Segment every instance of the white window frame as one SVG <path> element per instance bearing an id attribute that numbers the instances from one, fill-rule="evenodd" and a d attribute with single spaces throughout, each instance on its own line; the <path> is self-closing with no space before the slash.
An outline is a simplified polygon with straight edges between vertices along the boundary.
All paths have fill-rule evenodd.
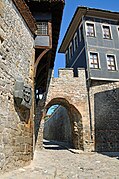
<path id="1" fill-rule="evenodd" d="M 69 49 L 69 58 L 70 60 L 73 56 L 73 46 L 72 42 L 70 42 Z M 71 57 L 70 48 L 72 45 L 72 55 Z"/>
<path id="2" fill-rule="evenodd" d="M 68 50 L 66 50 L 65 55 L 66 63 L 70 62 L 69 61 L 69 57 Z M 68 59 L 67 57 L 68 54 Z"/>
<path id="3" fill-rule="evenodd" d="M 86 21 L 85 23 L 86 35 L 88 37 L 92 37 L 92 38 L 96 37 L 96 31 L 95 22 L 90 21 Z M 86 24 L 90 24 L 94 26 L 94 36 L 89 36 L 88 34 L 88 30 L 87 29 L 88 25 Z"/>
<path id="4" fill-rule="evenodd" d="M 89 51 L 88 54 L 89 64 L 89 68 L 95 70 L 100 70 L 101 69 L 100 60 L 99 52 L 95 51 Z M 90 53 L 94 53 L 97 54 L 98 58 L 98 64 L 99 68 L 92 68 L 90 65 Z"/>
<path id="5" fill-rule="evenodd" d="M 107 68 L 109 72 L 113 72 L 118 71 L 117 60 L 116 59 L 116 55 L 114 54 L 106 54 L 106 58 Z M 115 64 L 115 68 L 117 69 L 113 70 L 110 70 L 108 69 L 107 56 L 114 56 Z"/>
<path id="6" fill-rule="evenodd" d="M 105 23 L 101 24 L 102 29 L 103 39 L 112 40 L 113 39 L 111 27 L 109 24 L 103 24 Z M 110 33 L 110 38 L 105 38 L 104 35 L 104 31 L 103 26 L 105 26 L 109 27 Z"/>
<path id="7" fill-rule="evenodd" d="M 78 40 L 77 41 L 77 47 L 76 49 L 75 38 L 79 39 L 78 38 L 78 33 L 76 32 L 73 39 L 74 45 L 74 51 L 76 51 L 79 45 Z"/>
<path id="8" fill-rule="evenodd" d="M 78 28 L 79 34 L 79 41 L 80 43 L 82 39 L 81 36 L 81 27 L 83 23 L 81 22 Z"/>
<path id="9" fill-rule="evenodd" d="M 79 26 L 79 41 L 80 43 L 82 38 L 81 37 L 81 31 L 80 27 L 82 26 Z"/>

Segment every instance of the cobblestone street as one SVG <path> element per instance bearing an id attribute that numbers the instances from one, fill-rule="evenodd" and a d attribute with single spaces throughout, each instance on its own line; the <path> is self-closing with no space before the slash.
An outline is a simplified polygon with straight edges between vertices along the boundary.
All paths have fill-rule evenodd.
<path id="1" fill-rule="evenodd" d="M 72 150 L 67 149 L 54 143 L 49 142 L 45 142 L 45 148 L 41 151 L 36 151 L 35 154 L 34 159 L 29 166 L 27 166 L 23 168 L 18 169 L 0 176 L 0 179 L 98 179 L 96 178 L 105 179 L 119 179 L 119 154 L 115 157 L 109 157 L 108 155 L 104 155 L 96 153 L 85 153 L 80 151 Z"/>

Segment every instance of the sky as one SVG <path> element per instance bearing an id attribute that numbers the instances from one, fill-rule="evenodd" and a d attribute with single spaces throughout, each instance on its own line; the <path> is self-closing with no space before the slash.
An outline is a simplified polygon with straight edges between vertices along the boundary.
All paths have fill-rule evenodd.
<path id="1" fill-rule="evenodd" d="M 58 50 L 60 46 L 67 29 L 76 10 L 78 6 L 85 6 L 95 8 L 103 9 L 108 10 L 115 11 L 119 12 L 119 0 L 65 0 L 65 4 L 62 20 L 61 26 L 59 39 L 58 44 L 57 52 L 56 54 L 54 70 L 54 76 L 57 77 L 58 75 L 58 69 L 60 68 L 64 68 L 65 66 L 65 59 L 64 54 L 60 54 L 59 55 Z"/>

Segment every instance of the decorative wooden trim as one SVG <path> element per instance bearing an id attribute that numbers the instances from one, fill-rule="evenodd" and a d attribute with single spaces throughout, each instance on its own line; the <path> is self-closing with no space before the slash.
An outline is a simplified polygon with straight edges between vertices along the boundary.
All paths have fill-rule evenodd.
<path id="1" fill-rule="evenodd" d="M 35 49 L 51 49 L 51 47 L 49 46 L 35 46 Z"/>

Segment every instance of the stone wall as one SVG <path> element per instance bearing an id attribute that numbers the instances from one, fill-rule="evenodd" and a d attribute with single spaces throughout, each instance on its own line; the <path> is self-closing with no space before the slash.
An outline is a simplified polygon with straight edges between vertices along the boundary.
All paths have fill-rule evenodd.
<path id="1" fill-rule="evenodd" d="M 59 106 L 51 116 L 44 124 L 44 138 L 48 140 L 54 140 L 68 143 L 68 144 L 72 145 L 72 136 L 71 125 L 70 121 L 66 108 L 65 108 L 61 106 Z"/>
<path id="2" fill-rule="evenodd" d="M 90 92 L 89 90 L 90 98 L 91 113 L 92 121 L 92 132 L 94 136 L 95 146 L 94 145 L 94 150 L 101 152 L 118 152 L 119 150 L 119 82 L 103 81 L 92 81 L 90 85 Z"/>
<path id="3" fill-rule="evenodd" d="M 33 98 L 32 101 L 32 106 L 30 110 L 21 109 L 15 104 L 14 99 L 14 94 L 15 80 L 20 76 L 23 80 L 25 85 L 31 86 L 32 90 L 32 96 L 34 96 L 33 91 L 34 82 L 33 79 L 34 58 L 35 54 L 33 46 L 34 42 L 33 37 L 24 20 L 20 14 L 16 7 L 11 0 L 1 0 L 0 3 L 0 170 L 8 170 L 11 168 L 21 166 L 32 159 L 33 155 Z"/>
<path id="4" fill-rule="evenodd" d="M 71 67 L 70 69 L 66 68 L 67 69 L 60 69 L 59 72 L 59 77 L 57 78 L 51 78 L 48 90 L 45 106 L 46 110 L 51 106 L 57 104 L 61 105 L 67 109 L 68 113 L 71 123 L 72 128 L 73 144 L 74 148 L 86 150 L 84 151 L 91 151 L 92 139 L 91 141 L 90 128 L 89 110 L 88 101 L 88 95 L 86 85 L 85 69 L 78 69 L 78 77 L 74 77 L 73 69 Z"/>
<path id="5" fill-rule="evenodd" d="M 35 141 L 35 148 L 38 149 L 42 149 L 43 147 L 43 133 L 44 125 L 44 121 L 42 120 L 44 116 L 44 111 L 43 113 L 44 107 L 44 99 L 41 100 L 40 100 L 36 103 L 35 107 L 35 111 L 34 124 Z"/>
<path id="6" fill-rule="evenodd" d="M 68 110 L 70 118 L 77 119 L 76 115 L 72 116 L 72 113 L 75 114 L 75 111 L 72 110 L 72 106 L 68 107 L 68 105 L 63 102 L 63 99 L 67 100 L 71 104 L 76 107 L 81 115 L 79 120 L 82 124 L 82 128 L 83 136 L 80 135 L 81 134 L 77 128 L 77 123 L 71 123 L 77 132 L 78 130 L 79 138 L 83 138 L 83 142 L 84 150 L 92 151 L 92 150 L 100 152 L 106 151 L 115 152 L 119 152 L 119 82 L 106 81 L 94 80 L 90 81 L 90 83 L 85 84 L 85 75 L 83 74 L 83 70 L 78 70 L 79 76 L 72 78 L 73 74 L 72 69 L 60 69 L 59 72 L 59 78 L 51 78 L 49 89 L 46 101 L 46 107 L 48 104 L 48 107 L 54 104 L 62 104 Z M 71 113 L 69 112 L 71 108 Z M 72 137 L 75 138 L 75 135 Z M 76 129 L 74 126 L 76 125 Z"/>

